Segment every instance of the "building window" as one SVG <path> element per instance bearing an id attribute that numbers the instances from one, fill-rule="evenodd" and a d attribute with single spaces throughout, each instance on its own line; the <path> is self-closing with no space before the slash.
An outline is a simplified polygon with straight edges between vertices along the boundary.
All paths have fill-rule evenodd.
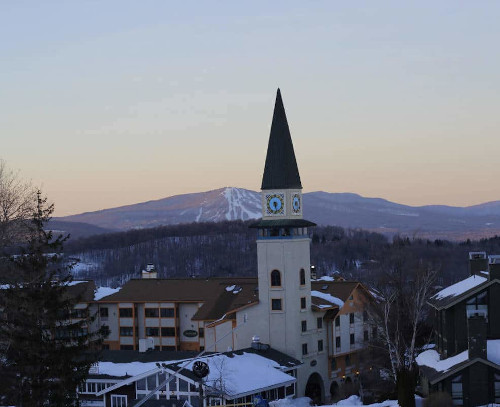
<path id="1" fill-rule="evenodd" d="M 494 389 L 495 403 L 500 403 L 500 374 L 494 374 Z"/>
<path id="2" fill-rule="evenodd" d="M 308 353 L 308 348 L 307 343 L 303 344 L 302 345 L 302 355 L 307 355 Z"/>
<path id="3" fill-rule="evenodd" d="M 369 339 L 369 334 L 367 330 L 365 330 L 364 333 L 364 340 L 366 343 Z"/>
<path id="4" fill-rule="evenodd" d="M 354 324 L 354 313 L 350 313 L 349 316 L 349 322 L 350 324 Z"/>
<path id="5" fill-rule="evenodd" d="M 366 310 L 364 310 L 363 313 L 363 320 L 365 323 L 368 319 L 368 314 Z"/>
<path id="6" fill-rule="evenodd" d="M 204 338 L 204 328 L 202 327 L 200 327 L 198 331 L 199 331 L 199 338 Z"/>
<path id="7" fill-rule="evenodd" d="M 127 407 L 127 396 L 125 395 L 120 395 L 112 394 L 111 397 L 111 407 Z"/>
<path id="8" fill-rule="evenodd" d="M 302 332 L 306 332 L 307 330 L 307 321 L 303 320 L 305 321 L 301 321 L 301 330 Z"/>
<path id="9" fill-rule="evenodd" d="M 133 327 L 120 327 L 120 336 L 125 336 L 130 337 L 128 336 L 133 336 Z"/>
<path id="10" fill-rule="evenodd" d="M 352 333 L 350 335 L 350 344 L 353 345 L 354 345 L 355 341 L 355 335 L 356 334 Z"/>
<path id="11" fill-rule="evenodd" d="M 318 352 L 322 352 L 323 350 L 323 340 L 318 340 Z"/>
<path id="12" fill-rule="evenodd" d="M 460 375 L 452 379 L 451 388 L 451 393 L 453 401 L 453 405 L 462 406 L 463 404 L 463 393 L 462 376 Z"/>
<path id="13" fill-rule="evenodd" d="M 301 308 L 302 310 L 306 309 L 306 299 L 305 297 L 301 297 L 300 300 Z"/>
<path id="14" fill-rule="evenodd" d="M 145 330 L 145 335 L 147 336 L 158 337 L 159 335 L 159 328 L 155 327 L 146 327 Z"/>
<path id="15" fill-rule="evenodd" d="M 487 291 L 482 292 L 478 294 L 478 295 L 468 299 L 466 302 L 467 317 L 471 316 L 480 315 L 484 316 L 487 320 L 488 316 L 488 305 Z"/>
<path id="16" fill-rule="evenodd" d="M 281 285 L 281 275 L 279 271 L 277 270 L 273 270 L 271 273 L 271 286 L 274 287 L 280 287 Z"/>
<path id="17" fill-rule="evenodd" d="M 322 329 L 323 327 L 323 321 L 322 317 L 318 317 L 317 320 L 317 329 Z"/>
<path id="18" fill-rule="evenodd" d="M 176 336 L 175 327 L 162 327 L 161 330 L 161 336 L 164 337 L 174 337 Z"/>
<path id="19" fill-rule="evenodd" d="M 274 311 L 281 311 L 282 309 L 282 299 L 272 299 L 272 305 L 271 309 Z"/>
<path id="20" fill-rule="evenodd" d="M 158 308 L 145 308 L 145 317 L 148 318 L 158 318 L 159 316 L 159 312 Z"/>
<path id="21" fill-rule="evenodd" d="M 108 318 L 109 314 L 108 309 L 107 307 L 101 307 L 100 310 L 100 317 L 103 318 Z"/>
<path id="22" fill-rule="evenodd" d="M 306 283 L 305 272 L 306 271 L 302 268 L 299 273 L 300 275 L 300 285 L 305 285 Z"/>
<path id="23" fill-rule="evenodd" d="M 345 360 L 345 365 L 347 366 L 351 366 L 351 360 L 350 355 L 346 355 Z"/>
<path id="24" fill-rule="evenodd" d="M 160 310 L 160 314 L 162 318 L 174 318 L 175 316 L 175 312 L 174 308 L 161 308 Z"/>
<path id="25" fill-rule="evenodd" d="M 131 318 L 133 315 L 133 309 L 131 308 L 120 308 L 119 310 L 119 314 L 120 318 Z"/>
<path id="26" fill-rule="evenodd" d="M 333 358 L 330 360 L 331 366 L 330 364 L 331 370 L 331 371 L 335 371 L 337 368 L 336 360 L 337 359 Z"/>
<path id="27" fill-rule="evenodd" d="M 339 315 L 336 319 L 335 317 L 335 327 L 340 327 L 340 317 Z"/>
<path id="28" fill-rule="evenodd" d="M 341 346 L 341 338 L 342 337 L 338 336 L 336 338 L 336 346 L 337 350 L 339 350 Z"/>

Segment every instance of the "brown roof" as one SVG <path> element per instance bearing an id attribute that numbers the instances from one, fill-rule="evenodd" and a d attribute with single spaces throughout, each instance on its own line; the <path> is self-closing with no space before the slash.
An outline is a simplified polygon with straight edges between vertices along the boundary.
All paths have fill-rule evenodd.
<path id="1" fill-rule="evenodd" d="M 218 295 L 206 301 L 204 304 L 192 318 L 194 320 L 216 320 L 227 314 L 231 313 L 241 308 L 258 303 L 258 293 L 256 289 L 258 286 L 257 279 L 253 278 L 246 281 L 235 282 L 234 279 L 228 280 L 224 282 L 220 282 L 219 287 L 217 287 Z M 234 289 L 230 290 L 226 289 L 231 287 L 234 286 Z"/>
<path id="2" fill-rule="evenodd" d="M 203 304 L 193 318 L 197 320 L 215 320 L 242 307 L 258 302 L 258 294 L 255 290 L 258 284 L 256 278 L 217 278 L 199 279 L 194 278 L 190 279 L 137 279 L 131 280 L 124 285 L 119 292 L 105 297 L 98 301 L 102 303 L 117 302 L 199 302 Z M 236 286 L 230 291 L 225 289 L 232 286 Z"/>
<path id="3" fill-rule="evenodd" d="M 347 301 L 350 296 L 355 289 L 358 285 L 362 286 L 359 282 L 353 281 L 311 281 L 311 291 L 317 291 L 322 293 L 329 294 L 343 301 L 343 302 Z M 325 305 L 329 305 L 333 308 L 339 307 L 319 297 L 311 296 L 312 306 L 317 309 L 326 309 Z"/>
<path id="4" fill-rule="evenodd" d="M 94 298 L 95 285 L 94 281 L 75 281 L 70 284 L 67 288 L 67 295 L 73 298 L 77 298 L 79 302 L 92 302 Z"/>

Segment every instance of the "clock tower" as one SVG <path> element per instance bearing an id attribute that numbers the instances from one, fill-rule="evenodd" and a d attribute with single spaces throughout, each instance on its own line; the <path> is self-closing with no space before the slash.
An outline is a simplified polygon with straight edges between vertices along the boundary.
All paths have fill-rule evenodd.
<path id="1" fill-rule="evenodd" d="M 307 228 L 316 224 L 303 219 L 302 186 L 280 90 L 278 88 L 275 104 L 261 189 L 262 219 L 251 226 L 258 229 L 257 247 L 258 269 L 259 305 L 262 310 L 262 321 L 261 340 L 267 342 L 274 348 L 301 360 L 307 359 L 316 343 L 314 337 L 308 333 L 317 321 L 311 310 L 310 255 L 310 241 Z"/>

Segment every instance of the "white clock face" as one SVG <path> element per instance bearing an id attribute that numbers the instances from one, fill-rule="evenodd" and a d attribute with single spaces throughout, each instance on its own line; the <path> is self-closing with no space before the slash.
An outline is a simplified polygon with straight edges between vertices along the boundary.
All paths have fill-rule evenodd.
<path id="1" fill-rule="evenodd" d="M 266 214 L 269 216 L 281 215 L 285 214 L 285 198 L 284 194 L 278 193 L 274 194 L 268 194 L 265 196 L 266 200 Z"/>
<path id="2" fill-rule="evenodd" d="M 300 194 L 293 194 L 291 198 L 292 209 L 292 213 L 296 215 L 302 214 L 301 213 L 301 208 L 302 210 L 301 203 L 301 199 Z"/>

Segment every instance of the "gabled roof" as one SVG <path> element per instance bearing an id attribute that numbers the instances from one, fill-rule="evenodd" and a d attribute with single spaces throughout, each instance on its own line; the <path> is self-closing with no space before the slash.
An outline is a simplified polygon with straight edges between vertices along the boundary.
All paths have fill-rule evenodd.
<path id="1" fill-rule="evenodd" d="M 277 92 L 269 140 L 261 189 L 263 190 L 278 189 L 301 189 L 302 187 L 289 128 L 280 90 L 278 88 Z"/>
<path id="2" fill-rule="evenodd" d="M 448 358 L 441 360 L 437 350 L 426 350 L 416 357 L 416 361 L 422 372 L 429 380 L 433 384 L 443 380 L 447 377 L 454 374 L 475 363 L 484 363 L 496 369 L 500 370 L 500 340 L 487 340 L 487 359 L 483 359 L 479 358 L 469 359 L 469 351 L 467 350 Z"/>
<path id="3" fill-rule="evenodd" d="M 427 303 L 438 310 L 447 309 L 486 288 L 493 284 L 500 283 L 497 279 L 489 281 L 489 273 L 483 272 L 480 274 L 475 274 L 450 286 L 445 288 L 432 296 Z"/>
<path id="4" fill-rule="evenodd" d="M 329 281 L 317 280 L 315 281 L 311 281 L 311 299 L 313 307 L 317 310 L 324 310 L 336 308 L 342 308 L 343 304 L 347 301 L 355 289 L 359 286 L 363 287 L 359 282 L 353 281 Z"/>
<path id="5" fill-rule="evenodd" d="M 231 278 L 187 279 L 137 279 L 131 280 L 124 285 L 121 290 L 111 295 L 104 297 L 98 301 L 99 303 L 120 302 L 188 302 L 203 303 L 193 317 L 194 320 L 216 320 L 241 308 L 258 303 L 258 294 L 256 290 L 258 283 L 256 278 Z"/>
<path id="6" fill-rule="evenodd" d="M 199 378 L 191 371 L 192 365 L 195 360 L 202 360 L 210 366 L 210 373 L 205 380 L 205 387 L 209 388 L 224 375 L 226 397 L 230 399 L 243 396 L 279 386 L 286 386 L 295 382 L 295 378 L 283 372 L 299 366 L 303 363 L 272 348 L 264 350 L 259 350 L 248 348 L 243 350 L 221 353 L 206 354 L 198 358 L 192 358 L 181 360 L 181 354 L 175 362 L 165 363 L 165 353 L 171 355 L 178 354 L 183 352 L 151 352 L 151 357 L 156 358 L 154 365 L 146 364 L 139 370 L 130 375 L 125 371 L 131 364 L 140 362 L 131 362 L 123 364 L 123 370 L 127 375 L 119 382 L 97 393 L 99 396 L 152 375 L 159 373 L 162 369 L 156 367 L 156 362 L 160 363 L 167 373 L 173 374 L 182 369 L 178 375 L 191 382 L 198 382 Z M 143 357 L 140 353 L 130 351 L 131 354 L 139 359 Z M 253 368 L 256 372 L 250 372 Z M 101 360 L 100 364 L 105 363 Z"/>

